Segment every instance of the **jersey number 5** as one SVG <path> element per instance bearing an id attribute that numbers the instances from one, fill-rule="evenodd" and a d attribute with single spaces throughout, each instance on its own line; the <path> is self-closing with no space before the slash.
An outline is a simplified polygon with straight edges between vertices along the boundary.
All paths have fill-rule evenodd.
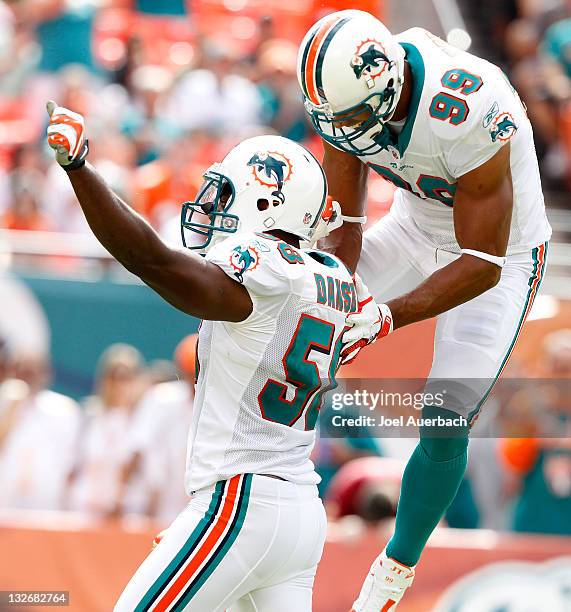
<path id="1" fill-rule="evenodd" d="M 433 97 L 429 111 L 431 117 L 443 121 L 447 121 L 453 125 L 459 125 L 465 121 L 469 114 L 469 108 L 467 102 L 463 99 L 446 92 L 440 92 Z M 483 84 L 483 80 L 478 76 L 461 69 L 453 69 L 446 72 L 442 78 L 441 82 L 444 87 L 454 91 L 463 96 L 467 96 L 479 90 Z"/>
<path id="2" fill-rule="evenodd" d="M 323 393 L 336 385 L 334 377 L 341 348 L 341 336 L 332 351 L 335 331 L 334 324 L 303 313 L 288 348 L 282 360 L 286 382 L 295 389 L 292 400 L 287 399 L 288 386 L 276 380 L 269 379 L 257 398 L 264 419 L 290 426 L 292 426 L 305 414 L 305 430 L 315 429 Z M 313 351 L 330 356 L 328 370 L 324 381 L 317 364 L 310 356 Z"/>

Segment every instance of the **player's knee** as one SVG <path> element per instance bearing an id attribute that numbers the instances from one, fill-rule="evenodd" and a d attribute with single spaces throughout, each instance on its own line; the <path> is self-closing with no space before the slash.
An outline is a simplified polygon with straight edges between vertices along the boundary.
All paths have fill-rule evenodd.
<path id="1" fill-rule="evenodd" d="M 429 458 L 435 461 L 447 461 L 455 458 L 465 453 L 468 447 L 469 427 L 465 421 L 458 414 L 440 407 L 430 406 L 425 406 L 422 411 L 423 425 L 420 429 L 420 443 Z"/>

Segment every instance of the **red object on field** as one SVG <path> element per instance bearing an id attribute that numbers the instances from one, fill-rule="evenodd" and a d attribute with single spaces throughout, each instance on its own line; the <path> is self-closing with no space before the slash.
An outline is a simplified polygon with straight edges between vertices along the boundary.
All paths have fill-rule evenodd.
<path id="1" fill-rule="evenodd" d="M 341 467 L 332 479 L 326 494 L 326 501 L 334 504 L 337 518 L 354 514 L 358 514 L 356 503 L 359 495 L 364 486 L 373 482 L 385 482 L 400 488 L 405 462 L 395 459 L 383 457 L 364 457 L 350 461 Z"/>

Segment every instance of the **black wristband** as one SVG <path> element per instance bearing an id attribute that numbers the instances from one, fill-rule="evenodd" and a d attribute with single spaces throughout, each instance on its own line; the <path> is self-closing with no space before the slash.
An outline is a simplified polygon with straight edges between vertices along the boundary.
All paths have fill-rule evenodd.
<path id="1" fill-rule="evenodd" d="M 62 166 L 66 172 L 77 170 L 85 165 L 87 154 L 88 156 L 89 148 L 88 140 L 86 139 L 83 144 L 82 150 L 79 154 L 69 165 Z"/>

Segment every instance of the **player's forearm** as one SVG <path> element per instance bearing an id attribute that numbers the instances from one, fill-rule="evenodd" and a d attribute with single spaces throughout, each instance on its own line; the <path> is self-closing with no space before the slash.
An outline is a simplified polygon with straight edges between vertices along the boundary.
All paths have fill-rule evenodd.
<path id="1" fill-rule="evenodd" d="M 150 264 L 156 264 L 161 249 L 164 245 L 156 232 L 143 218 L 112 191 L 93 167 L 86 163 L 82 168 L 69 172 L 68 176 L 90 227 L 103 246 L 122 264 L 129 270 L 138 275 Z"/>
<path id="2" fill-rule="evenodd" d="M 344 152 L 339 151 L 326 143 L 324 143 L 323 167 L 327 178 L 329 193 L 333 199 L 339 202 L 344 216 L 361 217 L 365 214 L 367 190 L 368 167 L 357 158 Z M 358 223 L 346 222 L 341 228 L 333 232 L 326 240 L 325 248 L 340 258 L 354 272 L 360 256 L 362 241 L 362 225 Z"/>
<path id="3" fill-rule="evenodd" d="M 355 272 L 359 260 L 362 243 L 362 225 L 358 223 L 346 223 L 341 227 L 330 234 L 323 245 L 320 245 L 322 249 L 330 252 L 339 257 L 352 272 Z"/>
<path id="4" fill-rule="evenodd" d="M 392 313 L 395 329 L 426 319 L 437 316 L 478 296 L 495 286 L 500 281 L 501 269 L 497 266 L 488 262 L 463 254 L 459 259 L 439 270 L 433 274 L 414 290 L 400 297 L 387 302 Z"/>

